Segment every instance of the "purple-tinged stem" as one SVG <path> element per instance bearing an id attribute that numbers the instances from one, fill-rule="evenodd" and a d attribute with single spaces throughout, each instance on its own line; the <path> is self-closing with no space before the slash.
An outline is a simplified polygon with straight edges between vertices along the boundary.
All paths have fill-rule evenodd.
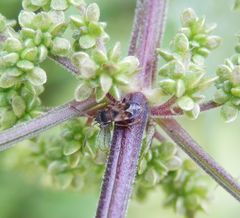
<path id="1" fill-rule="evenodd" d="M 52 55 L 47 56 L 54 61 L 62 66 L 71 73 L 76 76 L 76 75 L 80 74 L 79 69 L 75 66 L 74 66 L 69 58 L 56 56 Z"/>
<path id="2" fill-rule="evenodd" d="M 178 124 L 176 120 L 172 119 L 161 119 L 163 120 L 158 119 L 158 123 L 162 128 L 175 142 L 175 143 L 179 145 L 185 153 L 186 153 L 208 174 L 221 186 L 234 197 L 240 202 L 240 186 L 234 178 L 223 168 L 219 164 L 215 162 L 213 158 L 200 147 L 183 128 Z"/>
<path id="3" fill-rule="evenodd" d="M 140 116 L 133 123 L 135 124 L 125 127 L 115 126 L 114 132 L 111 144 L 111 148 L 103 183 L 102 190 L 96 216 L 98 218 L 121 218 L 125 217 L 129 199 L 132 191 L 133 184 L 137 170 L 138 159 L 140 154 L 142 137 L 146 125 L 148 112 L 148 108 L 147 104 L 146 99 L 141 93 L 135 93 L 127 96 L 128 102 L 137 102 L 141 105 L 143 110 Z"/>
<path id="4" fill-rule="evenodd" d="M 169 103 L 167 102 L 162 105 L 153 107 L 150 110 L 152 116 L 155 117 L 169 118 L 177 116 L 183 115 L 183 111 L 179 108 L 178 107 L 170 108 L 172 107 L 168 107 L 165 104 Z M 216 103 L 212 101 L 208 101 L 210 102 L 207 102 L 200 104 L 200 111 L 202 112 L 207 111 L 211 109 L 214 109 L 221 106 L 221 105 Z"/>
<path id="5" fill-rule="evenodd" d="M 11 147 L 18 142 L 24 140 L 24 139 L 33 137 L 44 131 L 61 123 L 76 116 L 83 114 L 87 110 L 91 108 L 96 105 L 96 101 L 93 99 L 88 99 L 88 100 L 81 102 L 72 101 L 68 103 L 58 107 L 51 110 L 39 117 L 15 126 L 0 133 L 0 151 L 6 150 Z"/>
<path id="6" fill-rule="evenodd" d="M 141 70 L 136 79 L 137 79 L 139 85 L 139 89 L 147 88 L 151 87 L 155 74 L 157 62 L 156 48 L 158 47 L 162 36 L 164 25 L 165 20 L 166 0 L 139 0 L 137 4 L 136 14 L 135 19 L 132 37 L 131 43 L 129 51 L 129 54 L 137 56 L 140 62 Z"/>

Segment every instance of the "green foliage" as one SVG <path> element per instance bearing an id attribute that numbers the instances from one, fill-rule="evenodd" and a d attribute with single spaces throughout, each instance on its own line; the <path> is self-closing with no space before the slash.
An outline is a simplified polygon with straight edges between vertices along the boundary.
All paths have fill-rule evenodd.
<path id="1" fill-rule="evenodd" d="M 218 36 L 210 35 L 210 34 L 215 27 L 215 25 L 207 26 L 204 18 L 198 18 L 194 11 L 191 9 L 186 9 L 181 16 L 182 27 L 171 43 L 172 51 L 161 49 L 158 50 L 159 54 L 167 63 L 160 68 L 159 73 L 159 81 L 158 83 L 161 88 L 161 91 L 166 95 L 175 96 L 177 99 L 176 103 L 185 113 L 188 116 L 193 119 L 197 118 L 200 112 L 199 102 L 205 97 L 201 92 L 212 84 L 216 78 L 209 78 L 205 77 L 206 72 L 204 64 L 204 60 L 212 50 L 218 47 L 221 40 Z"/>
<path id="2" fill-rule="evenodd" d="M 237 118 L 238 112 L 240 108 L 240 82 L 239 78 L 240 72 L 240 55 L 238 54 L 237 54 L 225 60 L 224 64 L 220 65 L 217 69 L 216 74 L 218 75 L 218 79 L 216 82 L 216 86 L 217 90 L 214 97 L 215 97 L 215 102 L 223 105 L 221 108 L 221 114 L 227 123 L 233 121 Z"/>
<path id="3" fill-rule="evenodd" d="M 97 128 L 87 127 L 85 118 L 78 118 L 67 122 L 62 128 L 60 135 L 53 137 L 41 137 L 32 142 L 31 147 L 31 161 L 40 166 L 45 170 L 50 179 L 50 183 L 54 186 L 63 189 L 71 188 L 76 190 L 80 190 L 84 187 L 90 187 L 100 183 L 103 171 L 107 153 L 102 151 L 99 147 L 94 146 L 97 134 Z"/>
<path id="4" fill-rule="evenodd" d="M 198 211 L 204 211 L 206 208 L 206 204 L 209 199 L 209 196 L 206 184 L 203 179 L 201 174 L 199 174 L 198 170 L 193 163 L 189 160 L 185 160 L 181 168 L 177 171 L 173 171 L 169 173 L 168 177 L 165 177 L 162 182 L 162 187 L 167 197 L 165 201 L 165 206 L 170 206 L 174 208 L 176 212 L 188 218 L 194 217 Z"/>

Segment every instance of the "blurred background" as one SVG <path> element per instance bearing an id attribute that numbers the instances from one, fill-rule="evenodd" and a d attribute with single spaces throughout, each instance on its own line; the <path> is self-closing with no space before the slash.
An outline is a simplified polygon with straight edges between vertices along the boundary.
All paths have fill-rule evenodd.
<path id="1" fill-rule="evenodd" d="M 19 170 L 0 164 L 0 218 L 89 218 L 94 216 L 96 208 L 99 193 L 96 191 L 87 191 L 82 193 L 62 191 L 58 191 L 43 187 L 35 180 L 30 179 L 35 176 L 27 176 Z M 166 29 L 163 41 L 161 46 L 166 48 L 168 44 L 180 26 L 179 17 L 182 10 L 188 7 L 192 7 L 200 16 L 204 14 L 207 18 L 207 22 L 215 22 L 219 25 L 214 33 L 220 35 L 224 39 L 221 47 L 214 51 L 207 60 L 207 69 L 210 74 L 214 73 L 217 65 L 222 63 L 225 58 L 233 54 L 236 41 L 235 35 L 240 29 L 240 13 L 232 11 L 233 0 L 213 0 L 209 1 L 191 0 L 169 0 L 168 12 L 166 24 Z M 197 121 L 191 121 L 184 119 L 179 120 L 183 125 L 202 146 L 230 173 L 240 180 L 240 138 L 239 134 L 240 126 L 240 120 L 230 124 L 225 124 L 220 117 L 218 111 L 211 111 L 201 115 Z M 135 4 L 135 0 L 96 0 L 100 6 L 102 14 L 101 19 L 108 23 L 108 31 L 113 42 L 120 41 L 122 44 L 124 52 L 127 53 L 129 39 L 131 34 L 131 30 Z M 76 83 L 69 73 L 61 70 L 56 64 L 46 61 L 43 66 L 48 73 L 48 82 L 46 86 L 46 91 L 42 97 L 44 104 L 50 107 L 61 104 L 71 99 L 73 91 L 76 87 Z M 213 196 L 208 206 L 208 214 L 199 213 L 197 218 L 240 218 L 240 204 L 221 188 L 217 186 L 213 181 L 209 183 Z M 128 218 L 143 218 L 147 217 L 152 218 L 156 218 L 160 217 L 169 218 L 179 217 L 171 209 L 163 209 L 161 205 L 164 197 L 160 190 L 149 195 L 145 202 L 140 203 L 131 201 L 128 212 Z M 0 12 L 9 18 L 16 19 L 18 14 L 21 9 L 21 1 L 17 0 L 0 0 Z M 8 151 L 0 154 L 0 163 L 3 158 L 6 163 L 6 156 L 9 166 L 14 165 L 14 152 L 20 152 L 16 149 L 10 151 L 8 156 Z M 61 89 L 61 95 L 58 94 Z"/>

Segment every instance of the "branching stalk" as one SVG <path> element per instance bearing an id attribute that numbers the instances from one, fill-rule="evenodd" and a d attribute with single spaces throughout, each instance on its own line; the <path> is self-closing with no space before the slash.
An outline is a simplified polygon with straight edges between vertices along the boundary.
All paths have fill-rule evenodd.
<path id="1" fill-rule="evenodd" d="M 157 60 L 156 49 L 159 45 L 162 36 L 165 19 L 166 0 L 138 0 L 133 31 L 131 43 L 129 51 L 130 55 L 135 55 L 139 58 L 140 64 L 142 70 L 137 76 L 137 80 L 139 85 L 138 88 L 141 89 L 151 87 L 156 71 Z"/>
<path id="2" fill-rule="evenodd" d="M 173 108 L 165 106 L 168 104 L 173 102 L 169 101 L 162 105 L 153 107 L 150 109 L 151 113 L 152 116 L 154 117 L 171 118 L 171 117 L 183 115 L 183 111 L 178 107 L 173 107 Z M 208 101 L 210 102 L 207 102 L 200 104 L 200 108 L 201 112 L 202 112 L 217 108 L 218 107 L 222 105 L 216 103 L 212 101 Z"/>
<path id="3" fill-rule="evenodd" d="M 83 114 L 87 110 L 93 107 L 96 103 L 94 99 L 88 99 L 88 100 L 81 102 L 72 101 L 68 103 L 58 107 L 51 110 L 39 117 L 13 127 L 0 133 L 0 151 L 6 150 L 14 145 L 14 144 L 27 138 L 30 138 L 37 135 L 42 132 L 59 124 L 65 121 L 74 117 Z"/>
<path id="4" fill-rule="evenodd" d="M 97 211 L 96 218 L 105 218 L 109 217 L 120 218 L 125 217 L 126 212 L 129 198 L 131 194 L 133 184 L 137 170 L 138 160 L 141 148 L 141 143 L 144 130 L 146 125 L 147 119 L 148 109 L 145 97 L 140 93 L 135 93 L 128 96 L 130 102 L 138 102 L 142 106 L 143 110 L 140 116 L 137 120 L 133 121 L 134 124 L 129 126 L 123 127 L 119 126 L 115 126 L 113 137 L 111 144 L 111 148 L 103 183 L 101 195 Z"/>
<path id="5" fill-rule="evenodd" d="M 148 111 L 145 97 L 141 93 L 129 94 L 129 100 L 139 104 L 143 107 L 143 114 L 138 118 L 138 122 L 130 127 L 130 128 L 115 126 L 111 147 L 100 198 L 97 211 L 96 218 L 102 218 L 113 217 L 120 218 L 125 217 L 127 207 L 136 173 L 139 155 L 141 148 L 141 142 L 146 124 Z M 139 59 L 142 71 L 137 76 L 139 90 L 143 88 L 151 87 L 153 78 L 155 74 L 155 68 L 157 60 L 155 50 L 159 43 L 162 34 L 166 4 L 166 0 L 138 0 L 137 4 L 137 8 L 135 16 L 135 24 L 133 31 L 129 54 L 136 55 Z"/>
<path id="6" fill-rule="evenodd" d="M 207 153 L 195 142 L 187 132 L 178 124 L 176 120 L 172 119 L 158 119 L 158 123 L 162 128 L 183 150 L 186 153 L 208 174 L 221 186 L 234 197 L 240 202 L 240 186 L 234 178 L 224 169 Z"/>

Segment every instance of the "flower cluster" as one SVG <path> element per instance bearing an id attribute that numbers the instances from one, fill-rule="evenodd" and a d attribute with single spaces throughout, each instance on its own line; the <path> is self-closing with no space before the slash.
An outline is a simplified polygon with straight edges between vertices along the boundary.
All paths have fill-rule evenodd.
<path id="1" fill-rule="evenodd" d="M 169 172 L 178 170 L 181 167 L 182 163 L 181 159 L 177 155 L 177 150 L 176 145 L 171 142 L 167 141 L 161 143 L 159 142 L 153 142 L 148 150 L 147 148 L 145 139 L 144 141 L 138 171 L 135 192 L 136 197 L 140 200 L 144 199 L 149 190 L 154 188 L 161 183 L 164 178 L 168 176 Z"/>
<path id="2" fill-rule="evenodd" d="M 217 90 L 214 97 L 214 101 L 219 104 L 224 104 L 221 108 L 221 114 L 227 123 L 233 121 L 237 118 L 238 112 L 240 108 L 240 55 L 236 54 L 230 58 L 226 59 L 224 64 L 220 65 L 217 69 L 216 73 L 218 76 L 218 80 L 217 80 L 215 85 L 216 85 Z"/>
<path id="3" fill-rule="evenodd" d="M 106 24 L 102 22 L 99 22 L 100 14 L 100 10 L 97 4 L 96 3 L 92 3 L 87 6 L 88 7 L 83 7 L 79 15 L 74 15 L 70 16 L 70 23 L 74 31 L 73 33 L 73 37 L 75 40 L 73 47 L 75 51 L 78 51 L 84 49 L 89 49 L 95 47 L 96 47 L 97 43 L 100 43 L 100 41 L 105 41 L 108 37 L 107 33 L 104 30 Z"/>
<path id="4" fill-rule="evenodd" d="M 185 160 L 183 163 L 182 168 L 177 171 L 173 171 L 168 174 L 168 176 L 163 179 L 162 184 L 163 189 L 166 194 L 167 198 L 165 202 L 165 206 L 170 206 L 174 208 L 176 212 L 188 218 L 194 217 L 198 211 L 204 211 L 206 208 L 206 203 L 209 199 L 209 195 L 206 182 L 204 182 L 204 178 L 198 171 L 198 170 L 191 160 Z"/>
<path id="5" fill-rule="evenodd" d="M 68 188 L 81 189 L 85 184 L 89 185 L 94 183 L 100 179 L 102 175 L 106 158 L 106 152 L 101 151 L 98 147 L 93 146 L 95 143 L 97 132 L 96 128 L 92 127 L 87 127 L 85 118 L 78 118 L 66 123 L 63 127 L 61 134 L 55 137 L 41 137 L 31 144 L 31 151 L 32 161 L 41 166 L 46 170 L 47 170 L 51 180 L 51 184 L 57 187 L 65 189 Z"/>
<path id="6" fill-rule="evenodd" d="M 173 48 L 171 52 L 166 50 L 160 49 L 158 50 L 159 54 L 167 63 L 160 68 L 159 73 L 160 80 L 159 85 L 163 93 L 167 95 L 175 96 L 177 99 L 176 104 L 183 110 L 187 116 L 194 119 L 197 118 L 200 111 L 199 102 L 205 97 L 199 93 L 209 87 L 216 78 L 208 78 L 204 77 L 206 73 L 203 63 L 209 52 L 219 46 L 221 39 L 217 36 L 209 35 L 215 26 L 212 25 L 208 27 L 205 23 L 205 19 L 197 17 L 195 13 L 192 9 L 187 9 L 181 14 L 182 26 L 183 26 L 177 34 L 171 44 Z"/>
<path id="7" fill-rule="evenodd" d="M 20 35 L 24 42 L 24 45 L 27 49 L 26 56 L 31 56 L 32 61 L 40 63 L 44 61 L 47 57 L 49 50 L 53 55 L 63 56 L 67 56 L 71 50 L 71 45 L 69 41 L 61 36 L 64 32 L 66 30 L 67 24 L 65 20 L 65 16 L 63 12 L 59 12 L 53 11 L 36 13 L 32 12 L 22 11 L 19 16 L 19 23 L 21 27 Z"/>
<path id="8" fill-rule="evenodd" d="M 101 101 L 109 91 L 115 98 L 120 99 L 120 90 L 123 90 L 124 86 L 128 85 L 131 77 L 138 70 L 139 62 L 137 58 L 133 56 L 128 56 L 122 59 L 120 57 L 120 45 L 118 42 L 108 53 L 99 49 L 94 49 L 91 53 L 91 55 L 85 52 L 77 52 L 73 54 L 72 58 L 72 62 L 79 68 L 80 72 L 79 79 L 82 81 L 75 91 L 75 97 L 78 102 L 87 98 L 93 94 L 96 96 L 97 101 Z"/>
<path id="9" fill-rule="evenodd" d="M 67 10 L 70 6 L 79 7 L 80 7 L 85 4 L 84 1 L 85 0 L 23 0 L 22 5 L 25 10 L 32 11 L 36 11 L 41 9 L 47 11 L 51 10 L 62 11 Z"/>

